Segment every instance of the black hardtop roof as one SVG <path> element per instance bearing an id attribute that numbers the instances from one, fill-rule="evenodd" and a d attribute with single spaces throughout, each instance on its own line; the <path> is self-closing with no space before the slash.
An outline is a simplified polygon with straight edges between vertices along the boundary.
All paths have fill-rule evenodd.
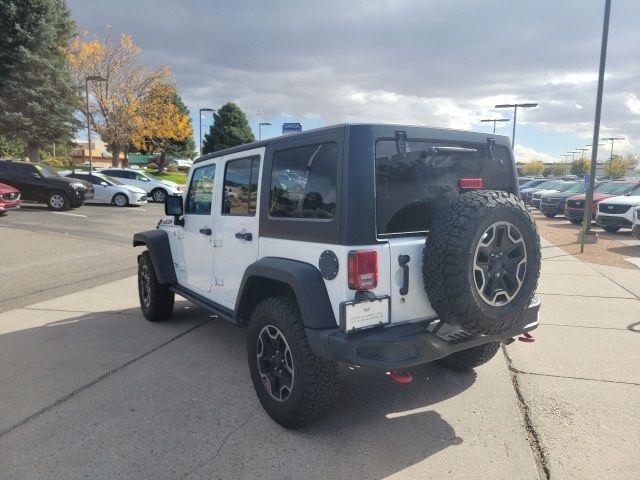
<path id="1" fill-rule="evenodd" d="M 487 138 L 496 138 L 496 144 L 511 147 L 509 138 L 505 136 L 471 131 L 432 127 L 410 125 L 384 124 L 345 123 L 308 130 L 303 132 L 284 135 L 260 141 L 253 142 L 210 153 L 194 159 L 194 164 L 217 157 L 287 141 L 292 138 L 298 139 L 315 136 L 342 130 L 365 132 L 376 137 L 392 137 L 396 130 L 407 131 L 407 138 L 431 138 L 441 140 L 454 140 L 478 143 L 485 143 Z"/>

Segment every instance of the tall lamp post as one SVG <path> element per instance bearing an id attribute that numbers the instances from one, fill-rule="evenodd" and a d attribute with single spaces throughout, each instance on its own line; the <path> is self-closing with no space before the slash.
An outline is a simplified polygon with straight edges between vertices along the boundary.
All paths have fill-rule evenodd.
<path id="1" fill-rule="evenodd" d="M 508 119 L 501 118 L 497 119 L 482 119 L 481 122 L 493 122 L 493 134 L 495 134 L 496 128 L 496 123 L 499 122 L 507 122 L 510 120 Z"/>
<path id="2" fill-rule="evenodd" d="M 259 125 L 259 140 L 261 140 L 261 127 L 264 126 L 271 126 L 272 124 L 268 122 L 259 122 L 258 127 Z"/>
<path id="3" fill-rule="evenodd" d="M 205 112 L 210 112 L 214 113 L 215 111 L 214 109 L 208 108 L 200 108 L 199 111 L 199 153 L 201 157 L 202 155 L 202 113 Z"/>
<path id="4" fill-rule="evenodd" d="M 607 138 L 603 138 L 603 140 L 610 141 L 611 141 L 611 147 L 610 158 L 609 163 L 608 176 L 611 176 L 611 169 L 613 160 L 613 156 L 614 142 L 617 140 L 624 140 L 624 137 L 609 137 Z"/>
<path id="5" fill-rule="evenodd" d="M 605 0 L 605 5 L 600 56 L 599 69 L 594 126 L 592 141 L 592 152 L 589 181 L 589 185 L 586 193 L 584 214 L 583 221 L 583 230 L 581 236 L 581 248 L 580 252 L 584 253 L 584 245 L 586 237 L 593 238 L 590 231 L 592 218 L 593 197 L 595 184 L 595 177 L 597 161 L 599 132 L 600 128 L 601 113 L 604 79 L 608 39 L 609 22 L 610 16 L 611 0 Z M 596 242 L 598 237 L 595 237 Z"/>
<path id="6" fill-rule="evenodd" d="M 516 126 L 517 108 L 533 108 L 538 106 L 538 103 L 522 103 L 518 104 L 501 104 L 495 105 L 495 108 L 514 108 L 513 122 L 512 145 L 513 150 L 515 146 L 515 136 Z"/>
<path id="7" fill-rule="evenodd" d="M 91 136 L 90 118 L 89 103 L 89 98 L 88 85 L 89 81 L 109 82 L 106 78 L 96 75 L 86 76 L 85 81 L 86 103 L 87 132 L 88 134 L 89 164 L 89 173 L 93 172 L 92 159 Z"/>
<path id="8" fill-rule="evenodd" d="M 581 151 L 581 160 L 585 159 L 584 158 L 584 152 L 590 150 L 587 148 L 576 148 L 577 151 Z"/>

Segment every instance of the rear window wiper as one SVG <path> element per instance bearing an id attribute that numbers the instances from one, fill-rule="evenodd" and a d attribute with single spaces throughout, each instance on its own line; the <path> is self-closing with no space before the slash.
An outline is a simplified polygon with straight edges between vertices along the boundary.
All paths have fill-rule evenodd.
<path id="1" fill-rule="evenodd" d="M 427 158 L 428 156 L 437 155 L 458 153 L 469 154 L 474 153 L 478 153 L 478 149 L 466 148 L 462 147 L 440 146 L 434 146 L 422 150 L 420 154 L 421 158 Z"/>

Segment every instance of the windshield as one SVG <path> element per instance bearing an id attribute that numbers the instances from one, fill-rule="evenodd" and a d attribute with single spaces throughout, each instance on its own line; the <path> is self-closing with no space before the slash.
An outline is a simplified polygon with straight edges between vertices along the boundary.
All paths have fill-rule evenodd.
<path id="1" fill-rule="evenodd" d="M 562 192 L 569 191 L 570 191 L 571 188 L 578 186 L 582 186 L 584 184 L 582 183 L 569 183 L 561 185 L 558 188 L 558 190 Z"/>
<path id="2" fill-rule="evenodd" d="M 600 186 L 594 191 L 601 193 L 609 194 L 620 195 L 627 193 L 635 184 L 628 182 L 615 183 L 607 183 Z"/>
<path id="3" fill-rule="evenodd" d="M 627 194 L 629 196 L 640 196 L 640 186 L 639 186 Z"/>
<path id="4" fill-rule="evenodd" d="M 457 143 L 434 140 L 408 140 L 402 147 L 393 139 L 377 140 L 375 157 L 376 177 L 376 205 L 377 229 L 379 234 L 389 234 L 415 232 L 422 232 L 429 229 L 434 218 L 452 199 L 461 193 L 459 182 L 461 178 L 482 179 L 484 189 L 513 191 L 515 181 L 512 161 L 508 150 L 504 147 L 496 145 L 492 157 L 488 144 L 466 143 Z"/>
<path id="5" fill-rule="evenodd" d="M 159 179 L 148 173 L 144 173 L 146 174 L 139 174 L 140 176 L 145 177 L 146 177 L 151 180 L 159 181 Z"/>
<path id="6" fill-rule="evenodd" d="M 522 189 L 534 187 L 543 183 L 545 183 L 548 181 L 539 179 L 535 179 L 527 182 L 520 186 L 520 189 Z"/>
<path id="7" fill-rule="evenodd" d="M 36 170 L 39 172 L 42 177 L 47 178 L 59 177 L 60 175 L 55 171 L 48 166 L 44 164 L 37 164 L 39 165 L 35 165 Z"/>
<path id="8" fill-rule="evenodd" d="M 102 179 L 113 185 L 124 185 L 123 183 L 116 179 L 116 178 L 105 175 L 101 175 L 98 177 Z"/>
<path id="9" fill-rule="evenodd" d="M 586 192 L 587 188 L 587 185 L 583 183 L 577 183 L 563 190 L 562 191 L 566 193 L 582 193 Z"/>

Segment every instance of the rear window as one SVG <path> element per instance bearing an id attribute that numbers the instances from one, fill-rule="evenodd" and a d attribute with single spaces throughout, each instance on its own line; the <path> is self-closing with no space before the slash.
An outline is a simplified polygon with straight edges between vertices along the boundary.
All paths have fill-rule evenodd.
<path id="1" fill-rule="evenodd" d="M 513 192 L 515 180 L 513 166 L 507 149 L 500 146 L 495 147 L 493 158 L 490 157 L 488 144 L 455 143 L 432 140 L 407 140 L 406 145 L 406 154 L 401 154 L 395 140 L 377 140 L 376 147 L 376 206 L 377 230 L 379 234 L 394 234 L 427 231 L 436 215 L 456 196 L 460 194 L 459 182 L 460 178 L 482 178 L 485 189 L 505 190 Z"/>

